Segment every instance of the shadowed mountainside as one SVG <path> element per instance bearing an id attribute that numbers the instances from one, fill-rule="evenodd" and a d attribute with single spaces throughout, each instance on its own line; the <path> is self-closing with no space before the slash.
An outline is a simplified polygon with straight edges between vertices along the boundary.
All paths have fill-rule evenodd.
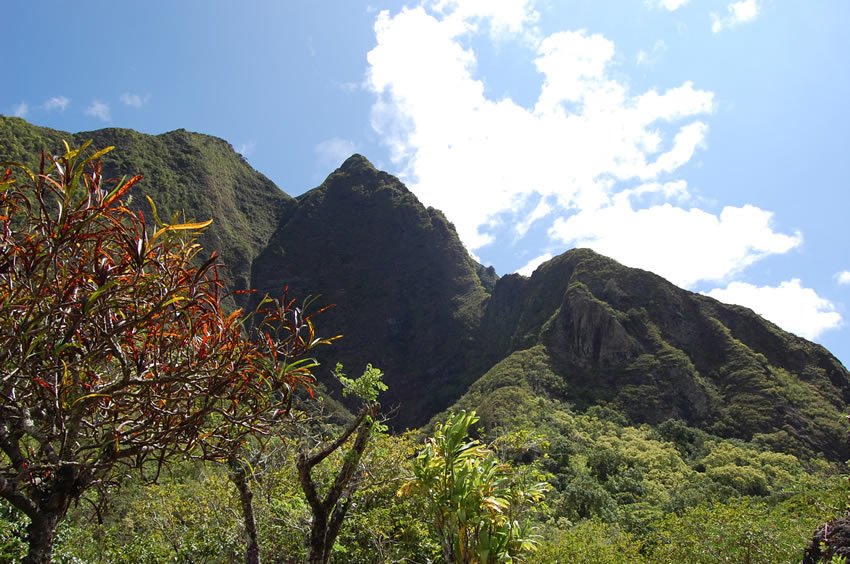
<path id="1" fill-rule="evenodd" d="M 351 371 L 359 371 L 368 361 L 384 369 L 389 390 L 385 395 L 384 405 L 400 405 L 395 424 L 399 426 L 417 425 L 454 400 L 469 385 L 474 361 L 470 354 L 484 304 L 488 296 L 478 276 L 480 266 L 470 258 L 451 225 L 440 211 L 425 207 L 396 178 L 375 169 L 363 156 L 353 155 L 319 187 L 297 198 L 297 204 L 254 264 L 252 283 L 263 294 L 286 282 L 295 295 L 319 294 L 319 304 L 335 304 L 334 308 L 323 314 L 319 324 L 325 333 L 344 335 L 327 354 L 331 359 L 342 359 Z"/>

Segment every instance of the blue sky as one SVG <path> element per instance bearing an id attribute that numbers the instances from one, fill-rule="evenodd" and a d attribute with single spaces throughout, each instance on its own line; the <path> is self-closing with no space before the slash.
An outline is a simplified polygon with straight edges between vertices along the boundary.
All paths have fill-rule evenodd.
<path id="1" fill-rule="evenodd" d="M 308 2 L 188 0 L 131 2 L 7 0 L 4 4 L 5 81 L 0 93 L 0 114 L 21 116 L 35 124 L 76 132 L 118 126 L 156 134 L 182 128 L 223 137 L 290 195 L 315 187 L 349 154 L 360 151 L 379 167 L 399 176 L 425 203 L 446 211 L 472 254 L 501 273 L 530 272 L 541 261 L 575 246 L 589 246 L 628 265 L 653 271 L 686 288 L 748 306 L 787 329 L 825 345 L 847 364 L 850 359 L 850 234 L 845 218 L 850 200 L 850 72 L 850 3 L 840 0 L 432 0 L 419 3 L 334 1 Z"/>

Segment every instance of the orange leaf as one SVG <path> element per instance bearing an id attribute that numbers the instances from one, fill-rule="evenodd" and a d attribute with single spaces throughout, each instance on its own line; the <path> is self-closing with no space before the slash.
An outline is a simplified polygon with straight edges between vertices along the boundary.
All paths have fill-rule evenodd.
<path id="1" fill-rule="evenodd" d="M 126 182 L 120 184 L 105 197 L 103 203 L 105 206 L 110 204 L 114 201 L 122 196 L 135 184 L 144 177 L 141 175 L 136 175 Z"/>

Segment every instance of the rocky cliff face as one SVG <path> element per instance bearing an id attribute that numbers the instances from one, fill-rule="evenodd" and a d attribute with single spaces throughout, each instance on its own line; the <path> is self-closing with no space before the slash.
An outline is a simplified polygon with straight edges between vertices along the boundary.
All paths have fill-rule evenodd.
<path id="1" fill-rule="evenodd" d="M 682 290 L 651 273 L 625 267 L 585 248 L 569 251 L 541 266 L 529 279 L 507 276 L 498 282 L 484 317 L 482 330 L 499 349 L 495 357 L 504 357 L 537 344 L 543 345 L 550 368 L 564 381 L 565 389 L 554 396 L 581 408 L 603 403 L 622 411 L 632 422 L 656 424 L 668 419 L 680 419 L 719 435 L 759 441 L 772 448 L 808 454 L 823 453 L 840 460 L 847 456 L 842 416 L 850 397 L 850 380 L 846 369 L 826 349 L 783 331 L 745 308 L 725 305 L 710 298 Z"/>

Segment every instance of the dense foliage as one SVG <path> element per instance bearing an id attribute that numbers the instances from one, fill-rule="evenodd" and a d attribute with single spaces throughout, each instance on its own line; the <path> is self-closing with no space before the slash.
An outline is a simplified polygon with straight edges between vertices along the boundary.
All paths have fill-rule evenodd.
<path id="1" fill-rule="evenodd" d="M 407 483 L 402 492 L 419 494 L 424 497 L 435 535 L 440 541 L 443 558 L 450 563 L 493 563 L 522 557 L 535 548 L 536 540 L 528 519 L 529 506 L 542 501 L 547 488 L 546 482 L 526 483 L 522 476 L 513 472 L 511 465 L 499 459 L 496 453 L 478 441 L 469 437 L 470 426 L 479 421 L 475 413 L 460 412 L 449 416 L 445 423 L 437 425 L 433 435 L 413 461 L 414 479 Z"/>
<path id="2" fill-rule="evenodd" d="M 103 497 L 117 476 L 119 464 L 155 477 L 165 462 L 198 451 L 205 457 L 228 457 L 246 436 L 260 432 L 288 403 L 296 386 L 312 383 L 311 360 L 299 358 L 324 340 L 315 337 L 309 319 L 287 302 L 263 301 L 257 340 L 248 341 L 240 309 L 228 315 L 222 307 L 223 285 L 217 276 L 216 255 L 198 261 L 199 246 L 190 236 L 210 223 L 163 223 L 153 207 L 154 224 L 147 223 L 145 215 L 125 207 L 122 198 L 141 177 L 109 184 L 103 177 L 100 157 L 111 148 L 91 154 L 87 145 L 56 158 L 43 156 L 37 173 L 22 165 L 9 165 L 0 183 L 0 446 L 0 497 L 29 518 L 27 562 L 49 561 L 55 530 L 71 503 L 94 488 Z"/>
<path id="3" fill-rule="evenodd" d="M 714 562 L 719 561 L 798 562 L 814 529 L 843 510 L 849 490 L 835 468 L 822 459 L 804 459 L 767 450 L 761 445 L 719 438 L 674 420 L 655 427 L 628 425 L 617 411 L 599 407 L 580 414 L 561 403 L 524 393 L 522 379 L 513 387 L 500 387 L 475 399 L 485 412 L 477 425 L 464 426 L 470 415 L 455 414 L 437 422 L 423 448 L 419 437 L 378 435 L 363 456 L 361 480 L 331 553 L 331 562 L 445 561 L 437 516 L 458 527 L 460 508 L 469 531 L 488 522 L 496 529 L 504 523 L 504 500 L 511 498 L 505 486 L 548 482 L 549 491 L 525 513 L 536 550 L 525 558 L 534 562 Z M 97 525 L 90 509 L 81 505 L 73 513 L 73 525 L 60 533 L 60 553 L 94 562 L 117 561 L 115 545 L 145 547 L 147 558 L 162 561 L 229 559 L 228 554 L 238 554 L 243 529 L 236 516 L 238 503 L 218 469 L 194 466 L 176 470 L 159 487 L 128 487 L 105 515 L 105 525 Z M 273 450 L 256 482 L 260 537 L 264 559 L 306 560 L 312 510 L 301 492 L 295 460 L 299 446 L 290 441 Z M 431 471 L 453 455 L 469 461 L 466 469 L 499 470 L 468 475 L 476 479 L 439 484 Z M 313 476 L 323 489 L 330 487 L 345 462 L 344 451 L 330 456 Z M 497 493 L 493 501 L 480 505 L 483 491 Z M 326 424 L 323 432 L 331 441 L 338 432 Z"/>
<path id="4" fill-rule="evenodd" d="M 537 546 L 524 560 L 532 562 L 798 562 L 815 528 L 843 510 L 848 491 L 843 480 L 827 465 L 816 461 L 784 460 L 786 475 L 761 494 L 747 494 L 727 485 L 736 467 L 745 478 L 750 474 L 743 460 L 756 455 L 770 459 L 769 452 L 719 439 L 724 451 L 738 451 L 738 459 L 716 460 L 711 467 L 728 467 L 719 481 L 706 476 L 701 466 L 706 456 L 686 454 L 696 444 L 686 437 L 688 429 L 673 424 L 665 432 L 667 439 L 653 429 L 627 427 L 598 415 L 580 415 L 561 407 L 549 418 L 541 411 L 529 413 L 529 420 L 541 418 L 546 427 L 494 431 L 497 441 L 488 447 L 510 474 L 531 484 L 546 478 L 552 490 L 527 513 Z M 238 516 L 238 501 L 222 467 L 192 464 L 172 467 L 155 487 L 127 482 L 97 523 L 97 514 L 84 503 L 72 508 L 68 521 L 59 528 L 56 553 L 59 561 L 112 562 L 231 561 L 240 557 L 244 531 Z M 442 561 L 441 539 L 434 527 L 433 498 L 426 492 L 405 485 L 417 480 L 414 466 L 424 447 L 418 437 L 380 435 L 372 442 L 361 461 L 362 475 L 331 555 L 331 562 L 413 562 Z M 255 482 L 260 543 L 265 561 L 307 561 L 312 512 L 301 490 L 295 462 L 299 446 L 290 440 L 273 448 Z M 344 451 L 328 457 L 313 476 L 323 489 L 329 487 L 346 460 Z M 11 517 L 0 529 L 0 547 L 20 551 L 20 541 L 14 536 L 15 520 Z M 558 420 L 574 430 L 558 439 L 548 427 Z M 779 466 L 761 461 L 762 468 L 779 474 Z M 492 434 L 478 426 L 479 441 Z M 336 433 L 330 425 L 326 432 L 331 439 Z"/>

